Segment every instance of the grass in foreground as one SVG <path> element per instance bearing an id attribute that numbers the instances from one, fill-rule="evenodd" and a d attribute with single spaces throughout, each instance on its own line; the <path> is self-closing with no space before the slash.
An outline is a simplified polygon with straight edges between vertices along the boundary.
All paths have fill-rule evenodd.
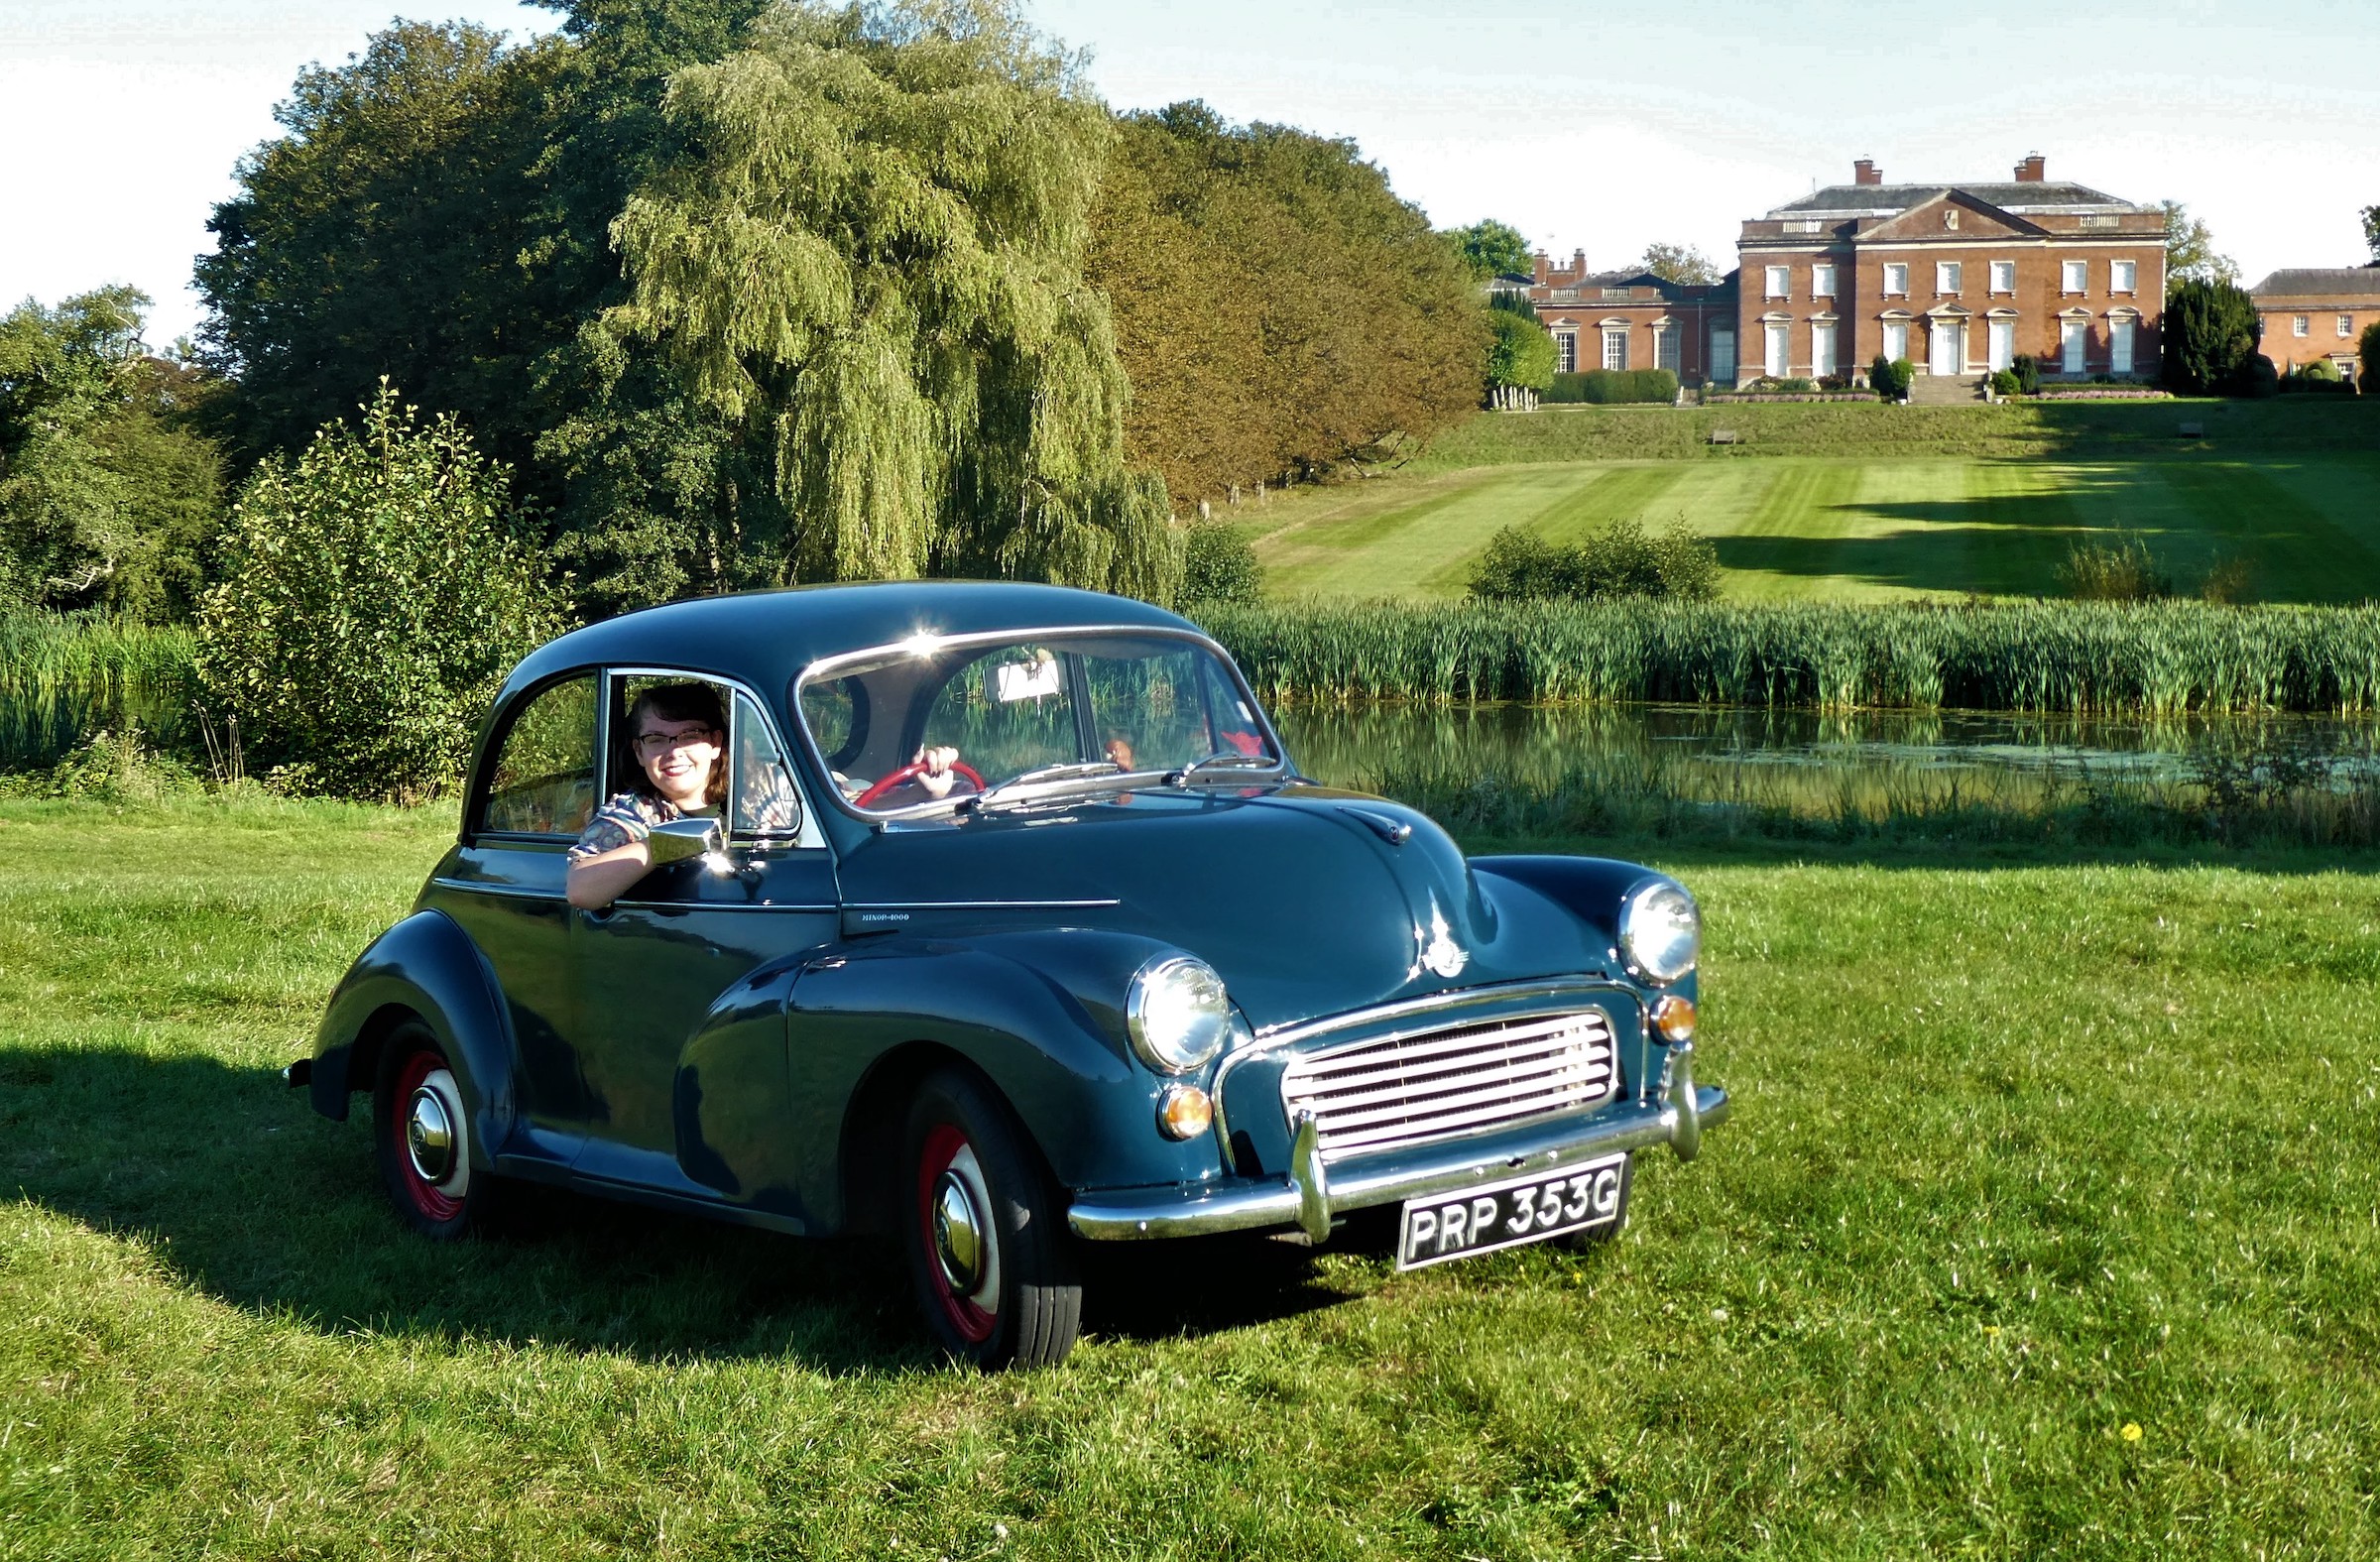
<path id="1" fill-rule="evenodd" d="M 1270 594 L 1460 598 L 1482 551 L 1497 529 L 1520 524 L 1559 543 L 1626 518 L 1657 528 L 1677 520 L 1716 542 L 1727 600 L 1875 602 L 1980 593 L 2005 596 L 2063 596 L 2058 570 L 2075 544 L 2139 539 L 2181 582 L 2198 581 L 2217 559 L 2245 559 L 2256 599 L 2279 602 L 2352 602 L 2380 596 L 2380 457 L 2334 452 L 2265 455 L 2252 460 L 2207 456 L 2087 460 L 1953 455 L 1846 454 L 1717 461 L 1599 461 L 1479 467 L 1293 492 L 1270 504 L 1232 513 L 1254 534 Z"/>
<path id="2" fill-rule="evenodd" d="M 1134 1257 L 1092 1307 L 1093 1336 L 1062 1372 L 993 1381 L 942 1371 L 923 1355 L 891 1264 L 873 1257 L 557 1199 L 542 1231 L 447 1249 L 411 1241 L 378 1206 L 360 1126 L 318 1122 L 270 1073 L 304 1048 L 322 996 L 358 944 L 404 908 L 449 817 L 261 803 L 141 809 L 0 802 L 17 869 L 0 891 L 0 1554 L 31 1556 L 1469 1556 L 2370 1555 L 2380 1543 L 2371 1473 L 2380 1466 L 2379 1164 L 2361 1153 L 2380 1086 L 2380 891 L 2366 858 L 1946 864 L 1933 855 L 1673 850 L 1711 917 L 1706 1073 L 1736 1091 L 1740 1112 L 1692 1167 L 1647 1157 L 1628 1234 L 1590 1257 L 1528 1250 L 1400 1278 L 1372 1259 L 1247 1245 Z"/>

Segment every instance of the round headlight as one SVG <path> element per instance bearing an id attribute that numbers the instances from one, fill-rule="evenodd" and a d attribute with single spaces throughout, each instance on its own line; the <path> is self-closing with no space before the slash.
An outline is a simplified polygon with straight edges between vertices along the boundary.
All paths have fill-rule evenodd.
<path id="1" fill-rule="evenodd" d="M 1231 1012 L 1222 979 L 1210 966 L 1192 957 L 1175 955 L 1158 959 L 1143 967 L 1132 980 L 1127 1002 L 1128 1029 L 1136 1052 L 1159 1072 L 1178 1074 L 1197 1069 L 1217 1055 L 1231 1032 Z"/>
<path id="2" fill-rule="evenodd" d="M 1680 886 L 1664 881 L 1646 885 L 1629 896 L 1619 919 L 1619 940 L 1622 954 L 1636 971 L 1653 982 L 1672 982 L 1694 969 L 1700 957 L 1700 913 L 1692 897 Z"/>

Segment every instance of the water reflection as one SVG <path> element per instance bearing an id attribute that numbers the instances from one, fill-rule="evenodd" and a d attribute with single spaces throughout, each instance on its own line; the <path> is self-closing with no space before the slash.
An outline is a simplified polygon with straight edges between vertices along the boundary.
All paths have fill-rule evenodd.
<path id="1" fill-rule="evenodd" d="M 1306 774 L 1333 783 L 1366 784 L 1417 773 L 1551 787 L 1586 771 L 1606 775 L 1636 767 L 1694 794 L 1734 793 L 1765 772 L 1790 791 L 1794 778 L 1834 787 L 1846 780 L 1950 780 L 1963 774 L 1981 781 L 2090 778 L 2109 782 L 2165 784 L 2202 781 L 2210 765 L 2307 765 L 2339 785 L 2374 778 L 2380 722 L 2302 716 L 2150 719 L 2052 716 L 1985 712 L 1824 712 L 1760 707 L 1661 706 L 1376 706 L 1358 708 L 1289 708 L 1275 713 L 1292 754 Z"/>

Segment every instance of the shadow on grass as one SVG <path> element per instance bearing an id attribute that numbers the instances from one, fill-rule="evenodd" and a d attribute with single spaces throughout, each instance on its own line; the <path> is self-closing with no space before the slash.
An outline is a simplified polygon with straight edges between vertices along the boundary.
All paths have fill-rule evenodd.
<path id="1" fill-rule="evenodd" d="M 653 1360 L 781 1358 L 830 1375 L 937 1370 L 941 1363 L 916 1317 L 900 1256 L 887 1241 L 793 1239 L 524 1184 L 486 1237 L 440 1245 L 412 1236 L 386 1207 L 372 1162 L 366 1108 L 344 1125 L 321 1120 L 270 1070 L 233 1068 L 211 1058 L 56 1048 L 0 1051 L 0 1182 L 35 1204 L 144 1246 L 181 1282 L 242 1310 L 287 1316 L 325 1334 L 356 1332 L 543 1346 Z M 1297 1315 L 1350 1298 L 1319 1280 L 1306 1254 L 1277 1244 L 1220 1239 L 1187 1256 L 1179 1243 L 1089 1254 L 1086 1332 L 1135 1340 L 1208 1332 Z"/>

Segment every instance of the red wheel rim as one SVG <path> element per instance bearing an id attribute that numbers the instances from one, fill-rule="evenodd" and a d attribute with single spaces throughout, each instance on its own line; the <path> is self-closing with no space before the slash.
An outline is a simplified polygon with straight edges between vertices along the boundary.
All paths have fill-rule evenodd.
<path id="1" fill-rule="evenodd" d="M 941 1176 L 950 1169 L 967 1142 L 961 1131 L 945 1123 L 931 1128 L 919 1156 L 916 1207 L 916 1239 L 923 1247 L 924 1270 L 948 1321 L 963 1339 L 979 1344 L 991 1338 L 998 1316 L 951 1289 L 936 1244 L 933 1222 L 934 1199 Z M 989 1227 L 991 1213 L 988 1209 L 983 1213 Z M 986 1240 L 998 1240 L 987 1229 Z"/>
<path id="2" fill-rule="evenodd" d="M 406 1057 L 398 1074 L 389 1129 L 394 1139 L 395 1163 L 401 1180 L 416 1209 L 427 1220 L 440 1223 L 454 1219 L 464 1208 L 461 1200 L 448 1195 L 422 1176 L 415 1162 L 407 1132 L 413 1096 L 432 1074 L 444 1066 L 441 1058 L 426 1050 L 415 1050 Z"/>

